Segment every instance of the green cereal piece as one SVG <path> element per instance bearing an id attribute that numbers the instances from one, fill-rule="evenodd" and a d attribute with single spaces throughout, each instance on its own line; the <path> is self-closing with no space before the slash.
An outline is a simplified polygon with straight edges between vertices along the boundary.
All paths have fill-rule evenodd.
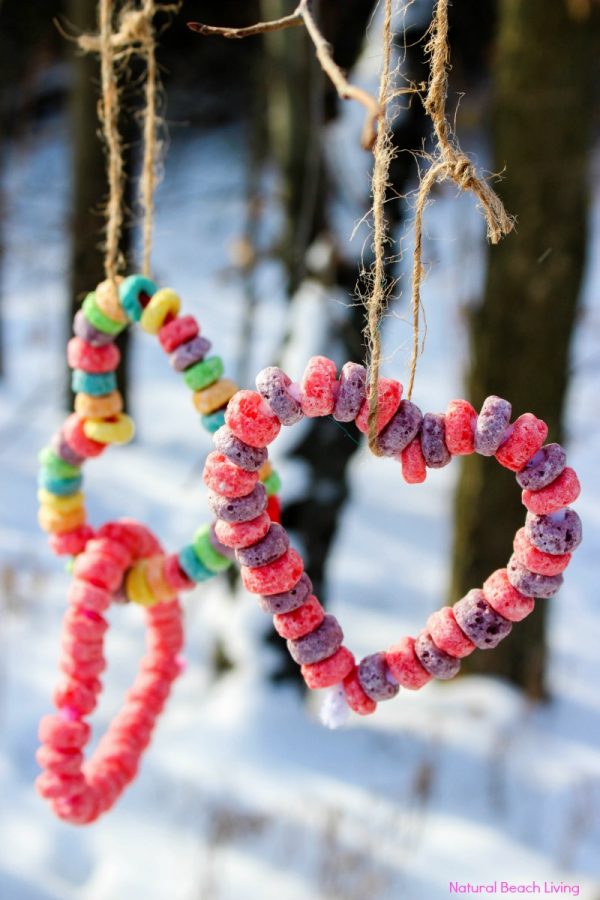
<path id="1" fill-rule="evenodd" d="M 278 473 L 274 470 L 263 482 L 267 495 L 273 495 L 279 493 L 282 484 L 281 479 Z"/>
<path id="2" fill-rule="evenodd" d="M 195 532 L 192 545 L 195 553 L 203 565 L 213 573 L 219 573 L 224 571 L 230 567 L 231 561 L 218 552 L 213 546 L 210 537 L 210 525 L 204 525 Z"/>
<path id="3" fill-rule="evenodd" d="M 54 452 L 50 446 L 45 446 L 38 455 L 38 459 L 41 465 L 45 467 L 52 476 L 62 479 L 76 477 L 81 474 L 81 470 L 79 466 L 74 466 L 64 461 Z"/>
<path id="4" fill-rule="evenodd" d="M 117 335 L 126 327 L 124 323 L 116 322 L 105 315 L 99 308 L 96 303 L 95 292 L 90 292 L 86 297 L 82 306 L 85 317 L 90 323 L 94 327 L 98 330 L 111 335 Z"/>
<path id="5" fill-rule="evenodd" d="M 220 356 L 213 356 L 205 359 L 191 366 L 183 372 L 184 379 L 188 387 L 192 390 L 202 390 L 208 387 L 220 379 L 224 372 L 224 367 L 223 362 Z"/>

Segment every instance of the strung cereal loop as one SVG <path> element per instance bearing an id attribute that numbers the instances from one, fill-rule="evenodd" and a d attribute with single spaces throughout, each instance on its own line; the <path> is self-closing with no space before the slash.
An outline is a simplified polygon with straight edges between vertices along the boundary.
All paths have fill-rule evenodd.
<path id="1" fill-rule="evenodd" d="M 159 290 L 146 276 L 135 275 L 117 279 L 118 299 L 116 306 L 106 281 L 87 297 L 74 319 L 74 337 L 69 341 L 67 354 L 76 393 L 74 411 L 39 455 L 39 521 L 57 555 L 74 556 L 74 579 L 69 592 L 70 607 L 63 627 L 61 668 L 67 679 L 54 696 L 58 713 L 41 720 L 38 761 L 44 770 L 36 785 L 60 818 L 75 824 L 88 824 L 109 808 L 137 772 L 139 760 L 179 669 L 177 658 L 182 642 L 181 612 L 176 595 L 226 570 L 232 564 L 232 551 L 218 539 L 214 525 L 203 525 L 181 551 L 166 556 L 147 528 L 127 520 L 105 524 L 96 532 L 87 520 L 82 473 L 83 462 L 103 453 L 111 443 L 125 443 L 133 437 L 134 421 L 123 412 L 122 398 L 116 388 L 116 371 L 121 358 L 113 340 L 132 322 L 157 337 L 173 368 L 182 375 L 208 432 L 223 431 L 225 405 L 238 386 L 221 377 L 224 368 L 220 356 L 208 356 L 211 346 L 193 315 L 180 315 L 180 297 L 170 289 Z M 98 677 L 105 667 L 101 644 L 107 624 L 102 615 L 111 603 L 130 601 L 144 607 L 148 630 L 148 650 L 126 704 L 112 724 L 89 763 L 84 763 L 82 750 L 91 732 L 83 719 L 93 711 L 102 688 Z M 231 461 L 241 450 L 234 442 L 220 441 L 220 452 L 209 454 L 204 479 L 211 488 L 230 491 L 235 498 L 253 489 L 266 522 L 279 518 L 279 478 L 262 452 L 254 452 L 249 470 L 241 474 Z"/>
<path id="2" fill-rule="evenodd" d="M 465 400 L 452 400 L 444 413 L 423 413 L 411 400 L 402 400 L 402 385 L 391 379 L 379 378 L 376 423 L 379 454 L 398 460 L 406 483 L 423 483 L 429 470 L 446 466 L 454 456 L 476 453 L 492 457 L 515 474 L 527 512 L 525 527 L 515 535 L 514 552 L 506 567 L 493 572 L 481 588 L 471 590 L 452 607 L 444 607 L 431 615 L 417 637 L 404 637 L 389 649 L 371 654 L 358 662 L 343 644 L 343 632 L 335 617 L 326 614 L 314 593 L 300 555 L 291 546 L 285 529 L 266 515 L 263 494 L 247 476 L 268 455 L 267 446 L 275 440 L 281 428 L 307 417 L 332 416 L 337 422 L 355 422 L 360 432 L 369 434 L 369 402 L 366 370 L 356 363 L 345 363 L 338 378 L 335 364 L 324 356 L 311 358 L 298 385 L 276 366 L 263 370 L 256 378 L 257 391 L 238 391 L 225 410 L 225 427 L 214 436 L 217 448 L 235 448 L 228 457 L 239 476 L 229 469 L 220 482 L 211 480 L 211 464 L 208 460 L 204 478 L 211 491 L 208 500 L 217 518 L 215 532 L 222 544 L 234 550 L 245 588 L 258 596 L 261 609 L 274 615 L 274 629 L 283 637 L 309 688 L 334 688 L 323 715 L 332 728 L 344 720 L 344 704 L 361 716 L 374 713 L 377 703 L 394 697 L 402 687 L 416 691 L 432 679 L 447 680 L 458 674 L 461 659 L 477 649 L 492 649 L 534 608 L 535 598 L 554 596 L 562 584 L 563 573 L 581 539 L 581 521 L 571 506 L 581 492 L 576 473 L 566 465 L 566 453 L 557 443 L 546 444 L 547 424 L 528 412 L 511 423 L 512 405 L 501 397 L 488 396 L 479 413 Z"/>

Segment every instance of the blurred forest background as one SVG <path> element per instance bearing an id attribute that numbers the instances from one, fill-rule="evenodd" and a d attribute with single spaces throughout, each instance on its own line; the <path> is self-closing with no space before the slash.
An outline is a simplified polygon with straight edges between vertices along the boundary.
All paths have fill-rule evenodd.
<path id="1" fill-rule="evenodd" d="M 489 393 L 510 399 L 515 417 L 529 410 L 547 421 L 553 440 L 563 440 L 565 404 L 571 371 L 571 343 L 588 256 L 592 165 L 599 124 L 600 4 L 592 0 L 457 0 L 450 7 L 451 74 L 448 113 L 464 150 L 502 178 L 493 184 L 517 222 L 516 230 L 487 253 L 483 293 L 465 299 L 463 310 L 469 350 L 461 360 L 465 395 L 477 408 Z M 243 213 L 229 242 L 227 278 L 238 281 L 244 297 L 238 357 L 239 382 L 251 387 L 255 372 L 247 370 L 246 348 L 256 339 L 261 267 L 277 264 L 290 302 L 290 316 L 279 354 L 294 337 L 293 299 L 308 281 L 347 299 L 338 316 L 328 318 L 323 344 L 338 363 L 364 360 L 364 309 L 354 301 L 361 270 L 371 264 L 368 240 L 361 254 L 341 243 L 337 226 L 344 188 L 326 150 L 325 133 L 340 114 L 340 102 L 316 61 L 313 48 L 302 27 L 235 42 L 196 35 L 185 26 L 189 20 L 236 27 L 286 15 L 294 9 L 287 0 L 186 0 L 175 15 L 161 15 L 158 55 L 166 101 L 163 110 L 167 129 L 179 139 L 186 129 L 215 131 L 232 122 L 240 126 L 244 174 Z M 102 278 L 102 208 L 107 196 L 104 152 L 97 119 L 99 64 L 95 55 L 82 55 L 64 34 L 96 30 L 96 0 L 0 0 L 0 168 L 8 153 L 49 118 L 66 114 L 70 125 L 69 287 L 56 301 L 66 339 L 73 314 L 86 293 Z M 515 531 L 521 524 L 522 508 L 508 472 L 477 457 L 462 461 L 453 499 L 452 562 L 444 602 L 453 602 L 504 562 Z M 320 422 L 307 427 L 287 450 L 291 459 L 301 460 L 307 475 L 305 490 L 284 506 L 283 520 L 303 546 L 316 593 L 327 603 L 327 567 L 343 509 L 350 498 L 350 465 L 358 445 L 332 423 Z M 410 230 L 411 194 L 418 182 L 421 150 L 432 151 L 430 127 L 418 92 L 403 96 L 393 123 L 394 156 L 386 213 L 396 240 Z M 502 676 L 535 700 L 547 697 L 545 605 L 541 604 L 493 654 L 474 654 L 462 670 Z M 134 62 L 122 84 L 122 130 L 126 146 L 126 220 L 121 250 L 132 272 L 139 266 L 139 220 L 133 191 L 140 164 L 141 71 Z M 337 62 L 352 75 L 377 9 L 374 0 L 319 0 L 312 5 Z M 400 86 L 426 84 L 428 72 L 423 39 L 433 11 L 429 0 L 415 0 L 394 40 Z M 6 351 L 2 316 L 13 299 L 2 290 L 6 218 L 0 193 L 0 380 Z M 211 651 L 216 672 L 229 671 L 234 663 L 225 644 L 217 640 Z M 276 234 L 262 224 L 269 211 L 274 171 L 279 216 Z M 281 652 L 273 678 L 294 679 L 296 667 Z M 371 205 L 367 180 L 356 183 L 354 201 L 365 213 Z M 406 283 L 399 298 L 391 313 L 408 317 Z M 66 407 L 72 402 L 65 373 L 59 401 Z M 404 381 L 406 357 L 396 357 L 394 376 Z M 121 386 L 127 397 L 131 370 L 124 365 Z M 194 264 L 194 234 L 180 235 L 189 242 L 190 267 Z M 398 275 L 398 259 L 390 257 L 390 278 Z M 450 399 L 441 384 L 440 405 Z"/>

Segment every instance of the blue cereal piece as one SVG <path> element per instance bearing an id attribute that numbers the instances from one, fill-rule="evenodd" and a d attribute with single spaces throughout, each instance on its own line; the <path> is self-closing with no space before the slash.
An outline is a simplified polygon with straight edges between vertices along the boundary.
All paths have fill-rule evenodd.
<path id="1" fill-rule="evenodd" d="M 136 322 L 140 320 L 144 307 L 140 299 L 140 295 L 144 294 L 150 297 L 157 291 L 157 287 L 154 282 L 150 279 L 138 274 L 129 276 L 119 285 L 119 296 L 122 307 L 129 319 Z"/>
<path id="2" fill-rule="evenodd" d="M 66 496 L 77 493 L 80 489 L 82 484 L 82 475 L 75 477 L 65 478 L 54 475 L 46 467 L 42 467 L 39 472 L 38 479 L 38 483 L 39 487 L 57 496 Z"/>
<path id="3" fill-rule="evenodd" d="M 72 375 L 71 384 L 72 390 L 76 393 L 84 393 L 93 396 L 103 396 L 111 393 L 117 389 L 117 384 L 115 372 L 101 373 L 89 373 L 79 369 L 74 369 Z"/>
<path id="4" fill-rule="evenodd" d="M 180 552 L 178 557 L 180 566 L 185 573 L 192 581 L 201 582 L 213 577 L 215 573 L 211 572 L 202 562 L 198 557 L 192 545 L 186 545 Z"/>
<path id="5" fill-rule="evenodd" d="M 201 421 L 203 426 L 208 432 L 212 434 L 225 425 L 225 409 L 220 409 L 210 414 L 201 416 Z"/>

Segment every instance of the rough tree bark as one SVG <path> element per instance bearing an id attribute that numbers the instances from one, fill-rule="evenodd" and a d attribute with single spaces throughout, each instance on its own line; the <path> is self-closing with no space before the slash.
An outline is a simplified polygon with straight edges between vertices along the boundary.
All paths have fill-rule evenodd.
<path id="1" fill-rule="evenodd" d="M 470 327 L 472 358 L 468 379 L 469 397 L 477 407 L 488 394 L 496 393 L 512 401 L 514 417 L 529 410 L 547 421 L 551 440 L 561 440 L 563 407 L 568 378 L 569 349 L 585 257 L 588 164 L 593 113 L 592 72 L 598 36 L 598 9 L 578 18 L 573 3 L 542 0 L 500 0 L 494 72 L 493 137 L 496 170 L 507 169 L 500 191 L 507 209 L 518 217 L 517 231 L 490 251 L 483 303 L 473 314 Z M 480 585 L 495 568 L 505 565 L 512 548 L 512 536 L 523 521 L 523 510 L 513 474 L 480 457 L 471 457 L 463 464 L 455 499 L 455 533 L 451 596 L 454 601 L 471 587 Z M 465 669 L 502 674 L 535 697 L 544 697 L 545 603 L 541 600 L 534 611 L 493 654 L 478 653 L 469 658 Z"/>

